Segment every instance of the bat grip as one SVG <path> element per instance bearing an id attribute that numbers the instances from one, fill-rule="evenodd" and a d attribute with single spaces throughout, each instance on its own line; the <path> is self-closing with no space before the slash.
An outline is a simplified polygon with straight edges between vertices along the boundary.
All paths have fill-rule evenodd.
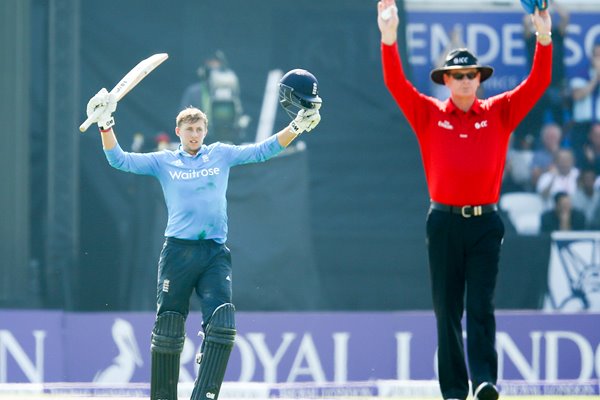
<path id="1" fill-rule="evenodd" d="M 99 107 L 80 125 L 79 129 L 82 133 L 86 131 L 93 122 L 94 121 L 99 117 L 104 110 L 104 108 L 103 107 Z"/>

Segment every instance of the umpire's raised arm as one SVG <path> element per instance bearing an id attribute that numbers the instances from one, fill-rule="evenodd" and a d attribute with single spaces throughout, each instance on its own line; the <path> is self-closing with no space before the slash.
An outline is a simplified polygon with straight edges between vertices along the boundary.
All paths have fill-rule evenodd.
<path id="1" fill-rule="evenodd" d="M 552 59 L 551 18 L 548 10 L 536 10 L 529 15 L 536 32 L 537 43 L 535 49 L 532 66 L 529 74 L 517 87 L 510 91 L 507 97 L 511 100 L 504 102 L 504 107 L 506 111 L 506 117 L 505 122 L 509 130 L 513 131 L 531 110 L 535 104 L 543 95 L 545 91 L 550 84 L 552 79 Z"/>
<path id="2" fill-rule="evenodd" d="M 381 35 L 381 51 L 384 83 L 409 122 L 414 131 L 418 131 L 421 124 L 425 123 L 424 117 L 429 114 L 428 108 L 432 106 L 432 99 L 419 92 L 407 78 L 404 72 L 400 58 L 397 41 L 397 33 L 399 25 L 399 20 L 395 0 L 382 0 L 378 2 L 378 15 L 377 20 Z"/>

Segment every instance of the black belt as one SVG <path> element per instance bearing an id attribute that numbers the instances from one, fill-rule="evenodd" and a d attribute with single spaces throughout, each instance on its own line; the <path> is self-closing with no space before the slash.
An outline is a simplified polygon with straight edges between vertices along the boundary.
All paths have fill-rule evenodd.
<path id="1" fill-rule="evenodd" d="M 211 244 L 218 243 L 212 239 L 182 239 L 174 237 L 165 237 L 165 241 L 168 243 L 172 243 L 186 245 L 196 245 Z"/>
<path id="2" fill-rule="evenodd" d="M 469 218 L 473 216 L 480 216 L 484 214 L 493 212 L 497 211 L 497 204 L 476 205 L 454 206 L 444 204 L 432 201 L 431 204 L 431 209 L 440 211 L 449 212 L 454 214 L 458 214 L 465 218 Z"/>

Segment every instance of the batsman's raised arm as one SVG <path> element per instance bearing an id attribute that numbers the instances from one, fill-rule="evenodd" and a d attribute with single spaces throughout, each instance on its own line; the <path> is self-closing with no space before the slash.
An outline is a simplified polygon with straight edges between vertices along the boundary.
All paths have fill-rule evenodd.
<path id="1" fill-rule="evenodd" d="M 91 118 L 91 123 L 96 123 L 99 127 L 104 151 L 110 165 L 115 168 L 123 171 L 146 175 L 153 175 L 156 170 L 156 161 L 151 153 L 146 154 L 142 153 L 133 153 L 123 151 L 120 147 L 113 129 L 115 122 L 112 112 L 116 110 L 116 100 L 115 95 L 102 88 L 96 95 L 92 97 L 88 103 L 86 111 L 89 118 Z"/>

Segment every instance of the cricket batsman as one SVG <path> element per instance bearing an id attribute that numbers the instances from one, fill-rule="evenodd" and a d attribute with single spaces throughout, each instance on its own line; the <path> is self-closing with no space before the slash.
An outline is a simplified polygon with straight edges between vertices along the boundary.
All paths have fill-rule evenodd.
<path id="1" fill-rule="evenodd" d="M 161 184 L 168 212 L 164 243 L 158 263 L 157 310 L 151 337 L 151 400 L 176 400 L 180 363 L 185 337 L 185 322 L 189 312 L 190 296 L 194 293 L 199 297 L 203 319 L 202 326 L 204 339 L 197 360 L 200 365 L 191 400 L 217 400 L 236 333 L 235 308 L 232 302 L 232 268 L 230 251 L 226 245 L 227 229 L 226 193 L 230 168 L 239 165 L 266 161 L 278 154 L 303 132 L 313 130 L 321 120 L 319 111 L 322 101 L 318 94 L 318 82 L 309 71 L 297 69 L 285 74 L 280 82 L 280 103 L 293 117 L 292 123 L 259 144 L 231 145 L 218 142 L 208 145 L 202 144 L 208 132 L 209 122 L 204 112 L 194 107 L 185 108 L 176 117 L 175 133 L 180 139 L 179 149 L 146 153 L 130 153 L 122 150 L 115 135 L 113 114 L 117 105 L 114 95 L 102 88 L 87 104 L 87 117 L 100 114 L 91 123 L 97 123 L 100 130 L 104 152 L 110 165 L 122 171 L 155 177 Z"/>

